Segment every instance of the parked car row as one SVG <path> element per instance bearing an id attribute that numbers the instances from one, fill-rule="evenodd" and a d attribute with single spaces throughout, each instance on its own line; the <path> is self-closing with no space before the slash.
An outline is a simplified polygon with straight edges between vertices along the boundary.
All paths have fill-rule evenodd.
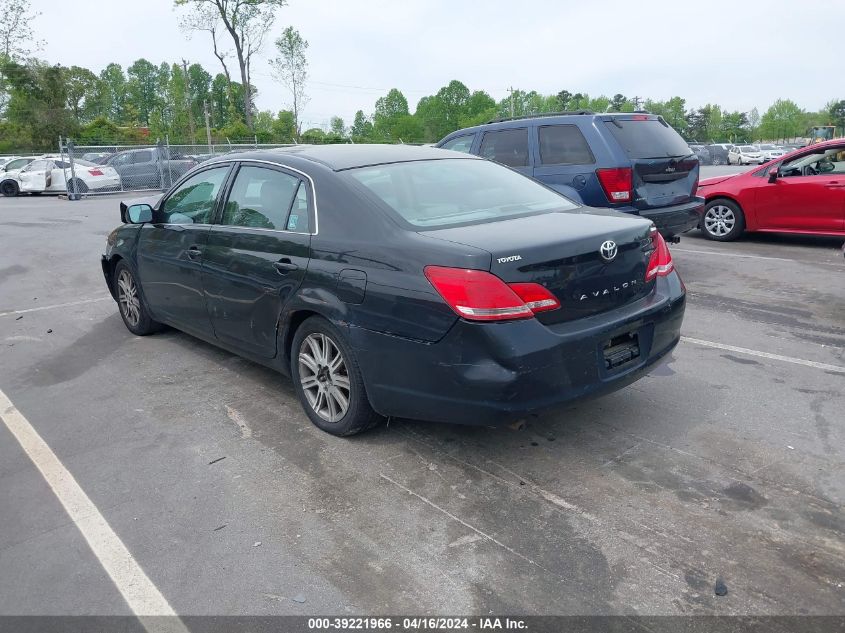
<path id="1" fill-rule="evenodd" d="M 84 193 L 91 191 L 108 191 L 152 189 L 165 189 L 207 157 L 194 158 L 175 154 L 171 155 L 157 147 L 132 149 L 116 153 L 87 153 L 73 160 L 75 175 L 71 173 L 70 159 L 66 155 L 48 154 L 37 156 L 6 157 L 0 167 L 0 194 L 9 197 L 24 193 L 55 193 L 69 191 Z"/>
<path id="2" fill-rule="evenodd" d="M 47 154 L 39 156 L 15 157 L 5 163 L 0 169 L 0 192 L 3 196 L 12 197 L 22 193 L 38 194 L 43 193 L 58 193 L 70 190 L 82 193 L 93 191 L 119 190 L 121 181 L 118 172 L 110 167 L 79 159 L 75 161 L 73 169 L 65 156 Z"/>

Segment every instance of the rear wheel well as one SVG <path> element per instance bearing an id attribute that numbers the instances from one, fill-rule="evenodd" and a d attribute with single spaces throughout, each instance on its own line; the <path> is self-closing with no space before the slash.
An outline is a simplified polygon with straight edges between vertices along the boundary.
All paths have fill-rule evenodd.
<path id="1" fill-rule="evenodd" d="M 319 313 L 308 310 L 301 310 L 291 314 L 288 320 L 286 329 L 284 333 L 283 349 L 284 357 L 287 366 L 290 366 L 293 339 L 297 330 L 305 320 L 312 316 L 320 316 Z"/>

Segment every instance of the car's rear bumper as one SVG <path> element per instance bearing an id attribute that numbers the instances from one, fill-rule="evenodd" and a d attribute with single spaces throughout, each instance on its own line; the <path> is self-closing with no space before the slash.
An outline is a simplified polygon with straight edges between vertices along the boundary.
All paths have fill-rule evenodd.
<path id="1" fill-rule="evenodd" d="M 547 326 L 534 319 L 495 323 L 476 323 L 459 320 L 443 339 L 435 343 L 426 343 L 350 327 L 350 340 L 356 352 L 372 407 L 382 415 L 423 420 L 478 425 L 495 426 L 578 399 L 600 395 L 619 389 L 641 378 L 678 343 L 685 306 L 685 292 L 677 273 L 658 279 L 655 292 L 636 302 L 613 311 L 570 322 Z M 638 335 L 640 355 L 616 369 L 606 370 L 603 353 L 604 343 L 617 336 L 634 332 Z"/>
<path id="2" fill-rule="evenodd" d="M 675 236 L 698 227 L 704 213 L 705 201 L 700 197 L 694 197 L 690 201 L 677 205 L 644 209 L 637 209 L 632 207 L 616 209 L 623 212 L 632 213 L 653 221 L 659 232 L 665 237 Z"/>

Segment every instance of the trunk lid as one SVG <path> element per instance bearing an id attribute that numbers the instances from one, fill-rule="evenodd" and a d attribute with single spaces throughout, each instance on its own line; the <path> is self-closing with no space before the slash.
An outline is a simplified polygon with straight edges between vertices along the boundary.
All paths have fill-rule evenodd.
<path id="1" fill-rule="evenodd" d="M 645 209 L 682 204 L 694 198 L 699 176 L 700 161 L 680 135 L 660 117 L 653 115 L 632 114 L 632 115 L 607 117 L 603 122 L 632 162 L 633 206 L 639 209 Z"/>
<path id="2" fill-rule="evenodd" d="M 530 216 L 495 222 L 425 231 L 421 235 L 487 250 L 492 256 L 490 271 L 508 283 L 531 282 L 542 284 L 561 301 L 561 309 L 538 314 L 537 319 L 546 324 L 568 321 L 611 310 L 641 298 L 650 292 L 653 282 L 646 284 L 644 280 L 652 245 L 650 234 L 651 221 L 607 210 L 581 208 L 576 210 Z M 603 244 L 609 241 L 616 245 L 616 255 L 608 262 L 600 253 Z"/>

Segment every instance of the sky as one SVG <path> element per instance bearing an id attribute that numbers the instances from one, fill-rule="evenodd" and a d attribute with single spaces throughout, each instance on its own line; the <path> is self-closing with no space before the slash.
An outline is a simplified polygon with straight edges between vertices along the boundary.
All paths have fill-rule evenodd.
<path id="1" fill-rule="evenodd" d="M 268 61 L 273 55 L 273 40 L 290 24 L 309 42 L 309 102 L 302 117 L 307 128 L 327 125 L 331 116 L 340 115 L 349 126 L 357 109 L 371 115 L 376 100 L 394 86 L 404 92 L 412 111 L 418 100 L 457 78 L 471 90 L 483 89 L 498 101 L 506 96 L 508 87 L 550 95 L 561 90 L 611 96 L 617 93 L 663 100 L 678 94 L 686 99 L 688 108 L 715 102 L 730 110 L 750 111 L 755 105 L 761 113 L 778 98 L 790 98 L 807 110 L 819 110 L 828 100 L 845 98 L 840 48 L 845 12 L 844 0 L 749 0 L 682 2 L 675 0 L 601 0 L 535 0 L 519 2 L 499 0 L 292 0 L 279 10 L 268 43 L 252 69 L 258 109 L 277 111 L 290 106 L 289 92 L 273 78 Z M 198 33 L 189 38 L 177 25 L 186 8 L 174 9 L 172 0 L 97 0 L 30 0 L 30 6 L 41 14 L 31 23 L 37 37 L 45 42 L 38 55 L 49 62 L 83 66 L 97 72 L 113 61 L 126 67 L 142 56 L 153 62 L 200 62 L 212 75 L 221 71 L 207 34 Z"/>

